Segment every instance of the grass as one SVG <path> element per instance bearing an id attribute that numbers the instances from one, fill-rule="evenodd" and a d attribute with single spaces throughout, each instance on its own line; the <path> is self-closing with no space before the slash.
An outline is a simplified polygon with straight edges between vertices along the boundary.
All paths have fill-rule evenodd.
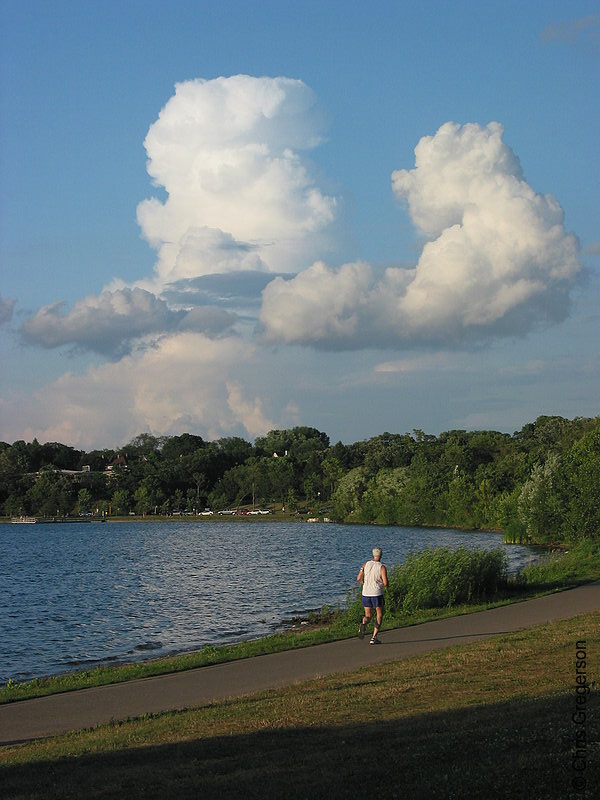
<path id="1" fill-rule="evenodd" d="M 552 589 L 600 578 L 600 540 L 595 540 L 584 540 L 565 549 L 550 553 L 548 558 L 524 568 L 518 577 L 517 586 L 539 587 Z"/>
<path id="2" fill-rule="evenodd" d="M 251 657 L 301 648 L 336 640 L 355 636 L 359 617 L 363 615 L 355 598 L 347 612 L 315 614 L 313 621 L 304 627 L 275 634 L 255 640 L 221 646 L 208 646 L 198 651 L 151 660 L 114 666 L 99 666 L 95 668 L 39 678 L 20 683 L 9 681 L 0 688 L 0 704 L 76 690 L 187 670 Z M 417 624 L 433 619 L 457 615 L 490 607 L 491 603 L 476 605 L 463 605 L 442 609 L 427 609 L 410 615 L 388 614 L 385 619 L 384 629 Z M 506 599 L 495 604 L 512 602 Z"/>
<path id="3" fill-rule="evenodd" d="M 345 611 L 323 608 L 305 628 L 281 632 L 256 640 L 218 647 L 210 646 L 199 651 L 158 659 L 115 666 L 100 666 L 93 669 L 40 678 L 21 683 L 10 682 L 0 687 L 0 703 L 9 702 L 169 673 L 313 645 L 354 636 L 358 619 L 362 614 L 359 594 L 348 598 Z M 566 552 L 553 553 L 544 564 L 528 566 L 517 579 L 511 581 L 486 602 L 452 604 L 444 607 L 414 609 L 407 613 L 400 603 L 390 597 L 387 604 L 388 608 L 384 622 L 384 629 L 418 624 L 428 620 L 472 612 L 559 590 L 600 577 L 600 541 L 583 541 Z M 440 549 L 436 551 L 426 551 L 424 555 L 431 557 L 428 564 L 428 580 L 436 574 L 431 564 L 437 565 L 437 555 L 446 552 Z M 473 577 L 474 571 L 469 570 L 469 576 Z"/>
<path id="4" fill-rule="evenodd" d="M 359 794 L 397 798 L 557 798 L 593 797 L 600 784 L 600 748 L 598 718 L 598 665 L 600 613 L 594 613 L 469 645 L 311 681 L 197 709 L 142 718 L 0 750 L 0 780 L 3 798 L 161 798 L 292 798 L 346 798 Z M 579 729 L 571 719 L 576 708 L 575 655 L 584 640 L 587 655 L 586 674 L 590 691 L 585 750 L 587 793 L 574 794 L 573 779 L 581 776 L 572 764 Z"/>

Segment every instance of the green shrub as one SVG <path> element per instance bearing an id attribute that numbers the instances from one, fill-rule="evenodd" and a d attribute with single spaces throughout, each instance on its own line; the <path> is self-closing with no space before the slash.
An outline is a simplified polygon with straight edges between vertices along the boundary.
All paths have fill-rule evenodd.
<path id="1" fill-rule="evenodd" d="M 529 565 L 522 570 L 517 577 L 517 584 L 532 586 L 555 586 L 568 585 L 588 580 L 597 579 L 600 574 L 600 541 L 596 540 L 584 540 L 573 546 L 569 550 L 550 553 L 547 557 L 536 563 Z"/>
<path id="2" fill-rule="evenodd" d="M 406 613 L 428 608 L 438 608 L 492 598 L 507 581 L 507 558 L 505 552 L 499 548 L 492 550 L 470 550 L 464 546 L 454 550 L 447 548 L 434 548 L 409 556 L 405 563 L 390 570 L 388 596 L 391 610 L 401 610 Z"/>

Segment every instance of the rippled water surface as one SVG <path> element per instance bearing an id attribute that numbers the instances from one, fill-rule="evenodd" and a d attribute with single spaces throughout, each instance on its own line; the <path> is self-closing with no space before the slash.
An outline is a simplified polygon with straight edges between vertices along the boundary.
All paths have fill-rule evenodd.
<path id="1" fill-rule="evenodd" d="M 260 522 L 180 522 L 24 525 L 0 524 L 0 683 L 67 671 L 101 663 L 135 660 L 257 637 L 271 632 L 291 617 L 325 605 L 344 604 L 348 591 L 356 587 L 356 573 L 375 543 L 382 546 L 388 567 L 401 562 L 409 552 L 432 546 L 506 547 L 512 571 L 530 561 L 533 551 L 522 545 L 504 545 L 499 534 L 408 528 Z"/>

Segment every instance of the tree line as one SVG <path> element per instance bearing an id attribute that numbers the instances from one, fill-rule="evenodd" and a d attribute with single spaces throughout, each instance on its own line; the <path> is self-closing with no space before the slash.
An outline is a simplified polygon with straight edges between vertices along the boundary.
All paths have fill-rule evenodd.
<path id="1" fill-rule="evenodd" d="M 17 441 L 12 444 L 0 442 L 0 510 L 6 515 L 151 514 L 198 513 L 204 510 L 279 504 L 288 511 L 321 513 L 339 521 L 404 525 L 502 529 L 510 541 L 566 542 L 600 535 L 600 417 L 567 419 L 556 416 L 542 416 L 511 435 L 494 431 L 451 430 L 436 436 L 416 430 L 409 434 L 384 433 L 361 442 L 331 444 L 327 434 L 309 426 L 273 431 L 251 443 L 237 436 L 208 441 L 191 434 L 160 438 L 143 432 L 122 448 L 82 451 L 63 444 Z"/>

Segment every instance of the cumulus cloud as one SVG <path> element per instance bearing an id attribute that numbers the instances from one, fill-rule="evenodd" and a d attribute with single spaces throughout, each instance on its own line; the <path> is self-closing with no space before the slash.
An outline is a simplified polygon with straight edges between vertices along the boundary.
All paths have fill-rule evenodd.
<path id="1" fill-rule="evenodd" d="M 210 80 L 193 80 L 179 83 L 144 140 L 148 158 L 147 168 L 156 185 L 163 187 L 167 195 L 165 202 L 155 197 L 141 202 L 136 213 L 144 236 L 158 252 L 154 285 L 158 286 L 213 273 L 249 270 L 293 272 L 324 246 L 324 233 L 335 217 L 336 199 L 320 191 L 302 154 L 321 142 L 324 120 L 312 91 L 301 81 L 287 78 L 260 78 L 238 75 Z"/>
<path id="2" fill-rule="evenodd" d="M 0 325 L 9 322 L 12 318 L 16 300 L 8 298 L 4 298 L 0 294 Z"/>
<path id="3" fill-rule="evenodd" d="M 177 329 L 201 331 L 219 334 L 232 324 L 234 317 L 226 312 L 216 309 L 193 309 L 189 311 L 172 311 L 165 301 L 140 288 L 115 290 L 105 291 L 97 296 L 89 296 L 82 300 L 76 301 L 71 310 L 66 311 L 65 304 L 61 302 L 44 306 L 31 318 L 24 323 L 21 330 L 26 341 L 48 348 L 69 345 L 107 355 L 122 355 L 133 340 Z"/>
<path id="4" fill-rule="evenodd" d="M 36 437 L 41 441 L 62 441 L 80 447 L 120 445 L 145 429 L 157 435 L 176 435 L 186 432 L 198 432 L 212 440 L 227 435 L 256 436 L 276 427 L 262 412 L 263 402 L 251 389 L 244 370 L 256 370 L 257 351 L 252 344 L 235 338 L 211 339 L 199 333 L 186 332 L 165 336 L 152 348 L 89 369 L 82 375 L 67 373 L 48 385 L 30 402 L 22 398 L 17 401 L 0 401 L 3 418 L 29 440 Z"/>
<path id="5" fill-rule="evenodd" d="M 167 193 L 164 202 L 156 197 L 140 202 L 136 213 L 145 239 L 159 252 L 153 277 L 138 281 L 133 289 L 117 278 L 100 294 L 77 301 L 69 311 L 63 301 L 46 305 L 22 326 L 22 334 L 28 342 L 49 348 L 67 345 L 115 357 L 129 352 L 134 342 L 178 330 L 195 330 L 219 336 L 241 318 L 224 310 L 199 310 L 196 306 L 232 303 L 234 285 L 240 302 L 256 309 L 259 304 L 258 296 L 268 279 L 254 279 L 254 296 L 239 296 L 252 283 L 239 276 L 273 275 L 279 271 L 292 272 L 325 245 L 325 232 L 335 216 L 336 199 L 320 192 L 303 154 L 321 142 L 324 119 L 313 93 L 302 81 L 285 78 L 257 78 L 239 75 L 211 80 L 192 80 L 177 84 L 174 93 L 148 131 L 145 141 L 148 174 Z M 199 289 L 198 279 L 223 276 L 231 288 L 220 298 L 206 284 Z M 7 317 L 13 308 L 7 300 L 0 305 L 0 314 Z"/>
<path id="6" fill-rule="evenodd" d="M 227 405 L 231 412 L 238 418 L 243 421 L 244 428 L 252 438 L 262 435 L 275 427 L 274 423 L 263 415 L 263 404 L 261 399 L 257 397 L 249 399 L 245 396 L 243 388 L 238 381 L 229 381 L 226 383 L 227 391 Z"/>
<path id="7" fill-rule="evenodd" d="M 417 230 L 427 239 L 414 269 L 389 268 L 378 278 L 368 264 L 357 263 L 334 270 L 319 262 L 290 280 L 276 279 L 264 289 L 260 317 L 266 341 L 294 342 L 332 348 L 382 345 L 392 347 L 425 342 L 457 342 L 496 335 L 523 333 L 541 324 L 562 320 L 568 311 L 569 291 L 581 269 L 577 238 L 565 231 L 562 209 L 553 196 L 537 194 L 524 179 L 519 160 L 503 140 L 503 126 L 493 122 L 487 125 L 445 123 L 434 136 L 423 137 L 415 149 L 415 169 L 395 171 L 392 175 L 393 191 L 404 202 Z"/>

